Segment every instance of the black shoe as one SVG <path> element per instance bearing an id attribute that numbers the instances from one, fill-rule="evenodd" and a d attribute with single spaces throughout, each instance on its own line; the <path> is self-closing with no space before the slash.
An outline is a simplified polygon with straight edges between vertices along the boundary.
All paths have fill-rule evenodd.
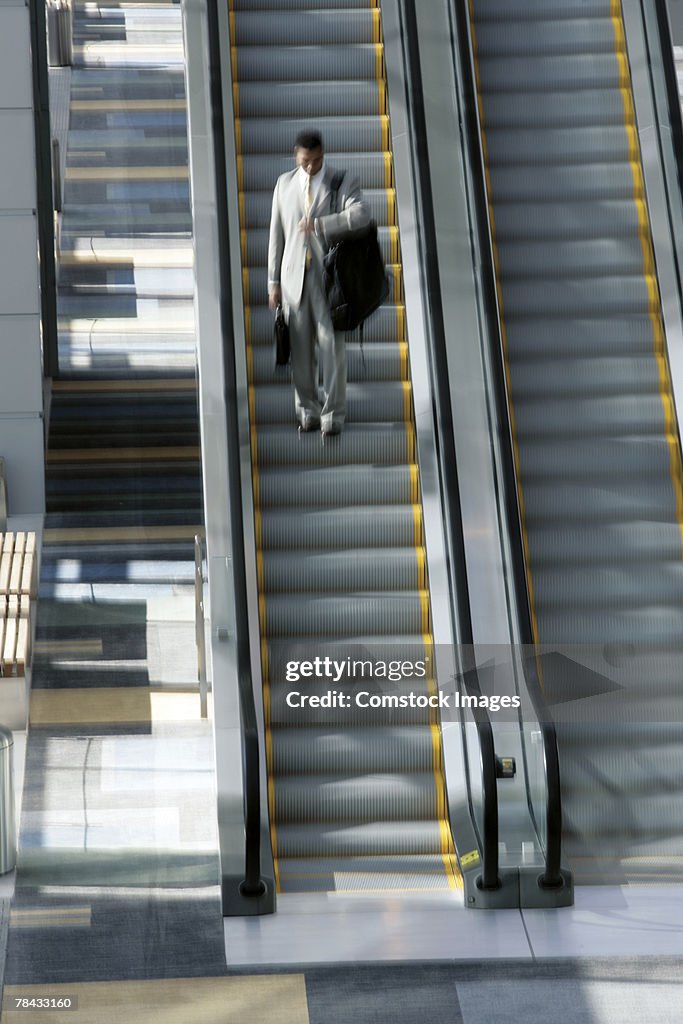
<path id="1" fill-rule="evenodd" d="M 320 427 L 320 422 L 312 419 L 311 417 L 298 424 L 298 430 L 299 434 L 311 432 L 318 430 Z"/>

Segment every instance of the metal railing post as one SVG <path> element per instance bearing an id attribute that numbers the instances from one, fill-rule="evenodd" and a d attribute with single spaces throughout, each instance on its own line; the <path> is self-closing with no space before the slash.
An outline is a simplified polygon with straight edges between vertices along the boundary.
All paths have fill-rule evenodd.
<path id="1" fill-rule="evenodd" d="M 13 772 L 13 754 L 14 748 L 12 732 L 4 726 L 0 726 L 0 875 L 6 874 L 14 869 L 16 865 L 16 835 Z"/>
<path id="2" fill-rule="evenodd" d="M 200 698 L 200 710 L 202 718 L 208 718 L 208 685 L 206 665 L 206 643 L 203 586 L 204 582 L 203 571 L 203 553 L 200 535 L 195 535 L 194 542 L 195 572 L 194 578 L 195 590 L 195 629 L 198 664 L 198 674 Z"/>

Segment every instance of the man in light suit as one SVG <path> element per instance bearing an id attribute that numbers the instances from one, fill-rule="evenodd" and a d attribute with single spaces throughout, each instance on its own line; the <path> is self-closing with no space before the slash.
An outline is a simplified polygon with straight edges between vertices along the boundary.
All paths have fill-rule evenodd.
<path id="1" fill-rule="evenodd" d="M 275 186 L 270 227 L 268 270 L 269 306 L 273 310 L 281 304 L 289 326 L 292 368 L 295 391 L 295 415 L 301 432 L 321 428 L 323 437 L 340 433 L 345 419 L 346 363 L 344 333 L 334 331 L 322 284 L 322 259 L 329 247 L 341 239 L 362 231 L 370 222 L 369 210 L 362 198 L 358 182 L 348 174 L 344 174 L 333 213 L 331 187 L 334 172 L 325 164 L 322 138 L 318 132 L 308 131 L 297 135 L 294 149 L 295 169 L 280 176 Z M 322 369 L 322 404 L 319 392 L 318 352 Z"/>

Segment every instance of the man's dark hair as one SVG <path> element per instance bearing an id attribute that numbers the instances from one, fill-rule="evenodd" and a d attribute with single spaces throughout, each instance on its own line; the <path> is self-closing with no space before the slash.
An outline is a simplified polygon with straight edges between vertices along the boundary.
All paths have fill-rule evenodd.
<path id="1" fill-rule="evenodd" d="M 323 142 L 322 137 L 319 131 L 309 129 L 299 132 L 295 140 L 295 149 L 301 148 L 308 150 L 314 150 L 323 147 Z"/>

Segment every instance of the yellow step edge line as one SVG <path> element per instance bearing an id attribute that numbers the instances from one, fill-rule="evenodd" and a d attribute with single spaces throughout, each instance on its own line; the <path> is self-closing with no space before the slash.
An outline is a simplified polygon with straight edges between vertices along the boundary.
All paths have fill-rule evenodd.
<path id="1" fill-rule="evenodd" d="M 52 463 L 93 462 L 102 461 L 121 462 L 139 460 L 156 460 L 163 461 L 170 460 L 187 459 L 198 460 L 202 454 L 199 446 L 179 446 L 177 447 L 120 448 L 98 449 L 49 449 L 46 456 L 46 462 Z"/>
<path id="2" fill-rule="evenodd" d="M 398 342 L 399 349 L 400 369 L 400 376 L 402 380 L 407 380 L 409 377 L 408 352 L 408 347 L 406 342 L 402 340 Z"/>
<path id="3" fill-rule="evenodd" d="M 251 307 L 246 307 L 244 311 L 244 321 L 246 342 L 252 354 L 252 367 L 253 365 L 253 353 L 252 324 Z"/>
<path id="4" fill-rule="evenodd" d="M 396 306 L 396 317 L 397 339 L 401 342 L 406 342 L 405 308 L 402 304 Z"/>
<path id="5" fill-rule="evenodd" d="M 412 421 L 412 387 L 410 379 L 402 381 L 403 393 L 403 412 L 404 420 L 408 421 L 408 420 Z"/>
<path id="6" fill-rule="evenodd" d="M 393 189 L 394 185 L 393 176 L 393 160 L 391 151 L 385 150 L 383 155 L 384 161 L 384 175 L 385 179 L 384 184 L 385 190 Z"/>
<path id="7" fill-rule="evenodd" d="M 65 172 L 65 180 L 74 181 L 90 181 L 105 180 L 109 181 L 126 180 L 187 180 L 189 173 L 187 166 L 169 166 L 163 167 L 132 166 L 128 167 L 68 167 Z"/>
<path id="8" fill-rule="evenodd" d="M 161 379 L 109 380 L 56 380 L 52 382 L 51 388 L 52 392 L 115 392 L 176 391 L 185 391 L 195 393 L 197 389 L 196 379 L 192 378 L 179 378 Z"/>
<path id="9" fill-rule="evenodd" d="M 396 213 L 396 190 L 393 188 L 386 188 L 387 206 L 387 221 L 389 225 L 395 225 L 397 220 Z"/>
<path id="10" fill-rule="evenodd" d="M 387 93 L 385 80 L 379 78 L 377 79 L 378 95 L 378 111 L 380 114 L 384 114 L 388 113 Z"/>
<path id="11" fill-rule="evenodd" d="M 649 214 L 645 200 L 644 181 L 639 140 L 635 125 L 635 115 L 630 67 L 627 56 L 623 15 L 621 0 L 611 0 L 610 11 L 620 69 L 620 89 L 624 110 L 625 125 L 629 140 L 629 159 L 632 176 L 634 201 L 637 209 L 643 262 L 643 271 L 648 292 L 648 304 L 653 336 L 653 347 L 658 370 L 660 400 L 663 410 L 669 457 L 669 465 L 676 505 L 676 512 L 682 544 L 683 540 L 683 461 L 680 447 L 672 389 L 658 280 L 656 276 L 654 252 Z"/>
<path id="12" fill-rule="evenodd" d="M 381 42 L 375 42 L 375 55 L 376 75 L 376 79 L 385 79 L 384 56 L 384 50 Z"/>
<path id="13" fill-rule="evenodd" d="M 93 100 L 72 100 L 70 104 L 70 110 L 78 112 L 108 112 L 147 110 L 185 110 L 187 106 L 186 100 L 182 99 L 168 100 L 161 99 L 117 100 L 91 99 Z"/>
<path id="14" fill-rule="evenodd" d="M 48 528 L 44 531 L 43 537 L 44 543 L 102 541 L 106 542 L 148 540 L 191 540 L 197 535 L 204 537 L 204 526 L 195 526 L 176 526 L 94 527 Z"/>
<path id="15" fill-rule="evenodd" d="M 124 265 L 131 268 L 150 267 L 163 269 L 174 268 L 192 268 L 194 264 L 193 254 L 191 248 L 184 250 L 172 250 L 152 249 L 133 251 L 124 249 L 96 251 L 88 250 L 80 250 L 62 253 L 59 261 L 61 266 L 87 265 L 110 266 Z"/>

